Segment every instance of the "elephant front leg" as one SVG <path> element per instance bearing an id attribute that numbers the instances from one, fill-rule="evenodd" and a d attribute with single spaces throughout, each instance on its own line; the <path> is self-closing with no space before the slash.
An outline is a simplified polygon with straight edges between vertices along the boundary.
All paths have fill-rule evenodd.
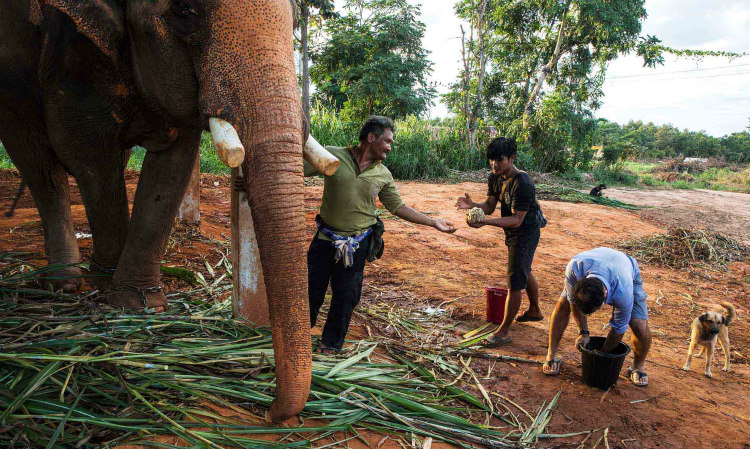
<path id="1" fill-rule="evenodd" d="M 84 203 L 93 238 L 93 249 L 90 259 L 88 282 L 101 290 L 108 288 L 126 242 L 129 214 L 124 172 L 130 151 L 108 155 L 99 159 L 96 164 L 90 164 L 90 161 L 81 161 L 73 171 L 78 183 Z"/>
<path id="2" fill-rule="evenodd" d="M 51 286 L 55 290 L 60 290 L 71 293 L 77 291 L 82 282 L 77 264 L 81 261 L 70 208 L 68 176 L 60 162 L 54 154 L 50 145 L 40 130 L 27 128 L 4 110 L 0 108 L 0 133 L 2 141 L 15 165 L 19 168 L 33 197 L 42 222 L 44 234 L 45 255 L 49 265 L 61 265 L 59 269 L 45 273 L 39 280 L 43 287 Z"/>
<path id="3" fill-rule="evenodd" d="M 160 281 L 160 261 L 165 252 L 169 236 L 181 201 L 187 187 L 198 150 L 201 130 L 183 129 L 175 142 L 169 149 L 158 152 L 147 152 L 135 196 L 125 247 L 119 260 L 110 289 L 106 295 L 107 302 L 116 307 L 133 309 L 152 308 L 158 310 L 165 308 L 167 304 L 166 297 L 161 290 Z"/>

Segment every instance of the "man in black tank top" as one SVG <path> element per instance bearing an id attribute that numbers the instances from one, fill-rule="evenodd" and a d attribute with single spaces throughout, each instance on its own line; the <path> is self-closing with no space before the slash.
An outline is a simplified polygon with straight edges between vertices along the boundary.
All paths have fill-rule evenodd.
<path id="1" fill-rule="evenodd" d="M 481 203 L 474 202 L 468 194 L 458 198 L 456 205 L 461 209 L 481 208 L 487 216 L 477 223 L 469 226 L 477 228 L 487 225 L 495 226 L 503 228 L 508 249 L 508 284 L 510 292 L 506 305 L 504 320 L 499 329 L 488 342 L 487 346 L 496 346 L 510 342 L 509 329 L 520 308 L 523 290 L 526 290 L 529 301 L 529 308 L 516 320 L 520 322 L 542 320 L 543 316 L 538 304 L 538 284 L 531 267 L 540 236 L 540 228 L 546 224 L 536 197 L 534 184 L 530 176 L 517 168 L 514 164 L 517 150 L 515 140 L 502 137 L 497 137 L 487 147 L 487 156 L 492 172 L 488 180 L 487 199 Z M 489 217 L 500 203 L 501 217 Z"/>

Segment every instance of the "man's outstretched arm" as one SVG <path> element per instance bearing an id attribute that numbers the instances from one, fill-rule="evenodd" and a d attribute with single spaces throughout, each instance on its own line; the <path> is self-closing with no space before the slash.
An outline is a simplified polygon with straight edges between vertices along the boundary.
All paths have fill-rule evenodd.
<path id="1" fill-rule="evenodd" d="M 434 219 L 426 215 L 419 212 L 407 205 L 403 205 L 395 211 L 395 215 L 400 218 L 413 223 L 433 227 L 443 232 L 452 233 L 456 231 L 455 226 L 451 223 L 442 218 Z"/>
<path id="2" fill-rule="evenodd" d="M 498 201 L 497 197 L 493 196 L 488 196 L 484 202 L 479 203 L 472 200 L 468 193 L 465 193 L 464 196 L 458 198 L 456 202 L 456 206 L 460 209 L 470 209 L 475 207 L 479 207 L 487 215 L 491 215 L 495 211 Z"/>

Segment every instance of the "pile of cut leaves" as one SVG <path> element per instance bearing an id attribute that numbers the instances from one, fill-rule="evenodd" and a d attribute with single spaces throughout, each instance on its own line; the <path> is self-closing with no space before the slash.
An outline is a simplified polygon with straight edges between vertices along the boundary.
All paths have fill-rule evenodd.
<path id="1" fill-rule="evenodd" d="M 619 247 L 639 261 L 672 268 L 685 268 L 695 265 L 706 268 L 719 269 L 726 269 L 727 265 L 733 262 L 750 261 L 750 248 L 728 237 L 702 230 L 689 229 L 681 227 L 671 227 L 666 234 L 657 234 L 620 242 Z"/>
<path id="2" fill-rule="evenodd" d="M 638 209 L 638 206 L 626 203 L 610 198 L 594 196 L 587 193 L 582 192 L 571 187 L 553 184 L 536 184 L 536 189 L 537 197 L 542 200 L 562 201 L 564 202 L 581 203 L 598 204 L 610 207 L 632 210 Z"/>
<path id="3" fill-rule="evenodd" d="M 533 447 L 541 439 L 585 434 L 552 435 L 544 433 L 560 394 L 531 414 L 516 416 L 474 396 L 441 379 L 420 363 L 418 355 L 383 342 L 353 341 L 345 353 L 335 356 L 314 355 L 312 386 L 309 400 L 296 426 L 275 426 L 267 422 L 266 414 L 275 390 L 274 359 L 270 330 L 231 318 L 230 302 L 215 302 L 208 287 L 168 295 L 170 310 L 160 314 L 140 315 L 114 310 L 94 301 L 97 292 L 73 295 L 37 290 L 31 282 L 41 273 L 60 267 L 32 267 L 22 255 L 0 254 L 0 447 L 78 448 L 113 447 L 124 443 L 169 448 L 181 441 L 197 448 L 239 447 L 246 448 L 270 448 L 346 446 L 349 440 L 360 439 L 370 447 L 361 432 L 372 431 L 405 445 L 429 445 L 429 438 L 463 447 Z"/>

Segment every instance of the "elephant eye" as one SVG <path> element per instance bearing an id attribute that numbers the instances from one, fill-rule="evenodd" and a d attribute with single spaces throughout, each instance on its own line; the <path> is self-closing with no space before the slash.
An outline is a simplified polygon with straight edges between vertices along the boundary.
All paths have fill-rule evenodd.
<path id="1" fill-rule="evenodd" d="M 194 9 L 188 0 L 175 0 L 172 7 L 173 11 L 178 15 L 185 17 L 191 15 L 195 15 L 196 13 Z"/>

